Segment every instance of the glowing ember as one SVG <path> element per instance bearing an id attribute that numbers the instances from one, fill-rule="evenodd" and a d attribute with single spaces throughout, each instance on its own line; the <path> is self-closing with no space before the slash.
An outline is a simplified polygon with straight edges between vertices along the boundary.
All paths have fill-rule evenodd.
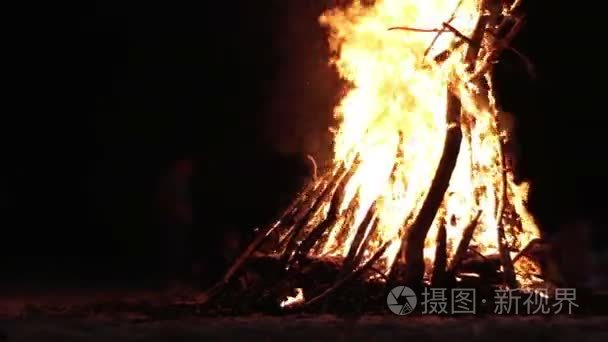
<path id="1" fill-rule="evenodd" d="M 300 304 L 304 302 L 305 299 L 303 293 L 303 289 L 301 288 L 296 288 L 296 296 L 287 296 L 287 298 L 280 303 L 280 307 L 283 308 L 287 308 L 295 306 Z"/>
<path id="2" fill-rule="evenodd" d="M 466 63 L 467 48 L 474 43 L 456 44 L 455 31 L 465 37 L 471 37 L 482 13 L 482 0 L 378 0 L 371 7 L 356 0 L 350 7 L 328 10 L 319 20 L 330 31 L 329 44 L 335 55 L 331 62 L 351 88 L 334 111 L 341 125 L 335 130 L 334 170 L 314 184 L 311 191 L 302 194 L 300 206 L 305 206 L 309 214 L 299 216 L 291 223 L 277 222 L 289 228 L 282 233 L 284 242 L 276 252 L 292 257 L 298 247 L 310 258 L 339 258 L 353 263 L 354 267 L 362 265 L 383 248 L 376 265 L 379 272 L 387 274 L 395 262 L 407 263 L 398 251 L 428 193 L 439 164 L 447 131 L 460 128 L 446 123 L 448 88 L 459 97 L 462 107 L 460 126 L 463 136 L 457 161 L 441 206 L 426 236 L 424 255 L 426 265 L 432 265 L 435 257 L 437 234 L 445 228 L 447 263 L 452 259 L 467 227 L 473 222 L 474 232 L 469 247 L 481 255 L 499 254 L 501 241 L 514 255 L 540 234 L 525 206 L 528 184 L 516 185 L 505 165 L 505 150 L 510 138 L 507 113 L 500 112 L 494 103 L 490 79 L 483 63 L 471 66 Z M 481 45 L 478 62 L 495 52 L 487 49 L 493 36 L 487 33 Z M 520 281 L 531 265 L 521 262 L 514 265 Z M 474 74 L 481 74 L 485 89 L 480 86 Z M 439 62 L 435 57 L 442 53 L 448 56 Z M 289 249 L 290 235 L 297 246 Z M 449 26 L 453 32 L 437 34 Z M 413 29 L 388 30 L 393 27 L 405 27 Z M 321 238 L 306 239 L 317 233 Z M 317 207 L 309 201 L 318 198 Z M 433 271 L 427 266 L 427 276 Z M 301 248 L 311 241 L 312 246 Z M 496 29 L 488 22 L 488 29 Z M 504 237 L 498 233 L 504 229 Z"/>

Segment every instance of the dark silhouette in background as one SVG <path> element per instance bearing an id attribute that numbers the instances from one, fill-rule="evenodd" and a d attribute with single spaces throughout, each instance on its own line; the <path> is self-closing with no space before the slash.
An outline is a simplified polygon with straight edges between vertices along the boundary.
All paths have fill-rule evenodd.
<path id="1" fill-rule="evenodd" d="M 37 8 L 42 13 L 22 19 L 16 42 L 15 111 L 5 119 L 5 163 L 0 201 L 2 205 L 1 276 L 3 282 L 38 279 L 37 284 L 124 282 L 150 284 L 150 279 L 160 281 L 188 273 L 196 264 L 207 276 L 220 274 L 238 241 L 246 241 L 255 226 L 268 222 L 312 174 L 305 154 L 313 154 L 323 166 L 331 156 L 331 137 L 326 129 L 332 124 L 332 107 L 339 98 L 341 84 L 326 63 L 327 49 L 323 30 L 317 25 L 317 17 L 332 1 L 277 0 L 196 2 L 116 1 L 112 0 Z M 499 64 L 503 106 L 517 115 L 522 149 L 522 173 L 535 183 L 530 205 L 548 231 L 582 216 L 600 223 L 606 207 L 606 174 L 603 114 L 605 99 L 601 85 L 592 85 L 604 75 L 597 44 L 564 43 L 565 36 L 585 33 L 587 39 L 600 34 L 587 24 L 585 29 L 555 24 L 574 9 L 552 2 L 533 1 L 528 26 L 517 43 L 537 65 L 538 81 L 531 81 L 514 60 Z M 606 231 L 596 228 L 594 243 L 606 247 Z"/>

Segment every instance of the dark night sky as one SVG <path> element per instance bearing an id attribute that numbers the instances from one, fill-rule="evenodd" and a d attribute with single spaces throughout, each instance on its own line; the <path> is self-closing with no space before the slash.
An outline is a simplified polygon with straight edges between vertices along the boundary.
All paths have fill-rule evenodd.
<path id="1" fill-rule="evenodd" d="M 220 233 L 229 227 L 247 229 L 268 219 L 310 173 L 303 155 L 310 152 L 323 161 L 330 148 L 326 131 L 340 84 L 325 63 L 325 39 L 315 19 L 328 1 L 283 0 L 208 2 L 107 1 L 93 3 L 49 6 L 24 17 L 14 28 L 15 58 L 11 95 L 16 106 L 4 113 L 6 175 L 2 177 L 2 248 L 5 279 L 20 274 L 59 274 L 65 270 L 75 277 L 112 274 L 136 269 L 152 274 L 165 256 L 163 229 L 154 196 L 160 179 L 171 163 L 182 158 L 195 159 L 195 229 L 209 234 L 209 238 L 200 242 L 201 249 L 212 249 Z M 600 218 L 606 207 L 606 165 L 603 84 L 594 85 L 604 74 L 603 64 L 591 69 L 590 61 L 602 61 L 601 44 L 585 44 L 573 39 L 564 46 L 564 34 L 598 36 L 590 19 L 582 29 L 559 24 L 569 10 L 558 4 L 547 10 L 538 4 L 530 13 L 530 24 L 518 43 L 536 62 L 540 80 L 531 82 L 506 63 L 503 67 L 505 100 L 520 118 L 525 172 L 536 184 L 531 206 L 547 226 L 576 217 Z"/>

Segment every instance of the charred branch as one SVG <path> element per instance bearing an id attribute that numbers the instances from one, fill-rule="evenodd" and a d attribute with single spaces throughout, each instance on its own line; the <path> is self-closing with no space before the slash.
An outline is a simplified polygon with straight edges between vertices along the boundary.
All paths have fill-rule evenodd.
<path id="1" fill-rule="evenodd" d="M 307 155 L 307 159 L 311 162 L 312 168 L 312 177 L 313 181 L 316 181 L 317 179 L 317 164 L 313 157 L 311 155 Z"/>
<path id="2" fill-rule="evenodd" d="M 402 248 L 405 247 L 404 251 L 406 262 L 404 271 L 394 266 L 389 276 L 392 282 L 404 282 L 409 285 L 418 286 L 422 282 L 425 266 L 423 257 L 424 241 L 439 208 L 442 202 L 455 166 L 459 151 L 462 134 L 460 126 L 460 116 L 461 106 L 459 98 L 450 91 L 448 93 L 448 103 L 446 117 L 449 128 L 447 132 L 442 155 L 436 172 L 427 195 L 417 216 L 409 230 L 406 243 Z"/>
<path id="3" fill-rule="evenodd" d="M 364 257 L 365 250 L 370 246 L 370 244 L 374 237 L 380 222 L 380 221 L 377 217 L 373 222 L 364 240 L 361 244 L 361 247 L 358 252 L 355 256 L 353 261 L 352 262 L 353 265 L 359 265 L 363 259 Z"/>
<path id="4" fill-rule="evenodd" d="M 510 251 L 507 244 L 504 226 L 504 219 L 503 221 L 506 205 L 508 200 L 507 185 L 507 176 L 506 160 L 502 141 L 499 140 L 499 150 L 501 162 L 501 195 L 499 199 L 498 211 L 496 219 L 497 225 L 497 237 L 500 257 L 503 268 L 504 282 L 511 288 L 517 288 L 517 282 L 513 263 L 510 255 Z"/>
<path id="5" fill-rule="evenodd" d="M 474 218 L 471 221 L 465 228 L 463 231 L 463 234 L 453 257 L 448 268 L 448 273 L 453 274 L 456 270 L 466 255 L 476 227 L 482 212 L 478 211 Z"/>
<path id="6" fill-rule="evenodd" d="M 536 249 L 540 249 L 547 245 L 547 242 L 540 238 L 536 238 L 529 242 L 511 261 L 515 264 L 519 259 L 523 257 L 530 256 L 531 252 L 535 250 Z"/>
<path id="7" fill-rule="evenodd" d="M 505 34 L 503 39 L 499 33 L 495 35 L 494 40 L 495 38 L 494 44 L 496 45 L 482 60 L 470 80 L 475 80 L 480 78 L 489 71 L 493 64 L 497 62 L 499 58 L 505 50 L 511 51 L 520 58 L 529 74 L 534 77 L 535 73 L 533 64 L 526 56 L 516 49 L 511 46 L 512 42 L 523 27 L 525 22 L 523 18 L 516 18 L 511 26 L 506 26 L 506 23 L 510 24 L 510 21 L 505 21 L 499 26 L 498 31 L 506 29 L 505 27 L 509 27 L 509 31 Z"/>
<path id="8" fill-rule="evenodd" d="M 308 254 L 310 250 L 327 231 L 327 230 L 336 225 L 340 217 L 340 207 L 344 198 L 344 190 L 349 181 L 355 173 L 358 165 L 353 165 L 344 178 L 340 182 L 331 201 L 329 211 L 326 218 L 316 227 L 313 229 L 297 248 L 295 255 L 295 260 L 296 262 Z M 358 194 L 356 194 L 350 203 L 349 208 L 352 206 L 356 206 L 358 201 Z"/>
<path id="9" fill-rule="evenodd" d="M 374 202 L 368 211 L 366 215 L 358 227 L 353 240 L 351 244 L 347 255 L 344 261 L 343 268 L 343 272 L 349 272 L 353 270 L 356 266 L 355 262 L 356 256 L 361 248 L 365 248 L 361 244 L 364 238 L 366 232 L 370 226 L 376 224 L 375 220 L 376 210 L 376 202 Z"/>
<path id="10" fill-rule="evenodd" d="M 445 218 L 442 218 L 437 232 L 435 256 L 433 266 L 433 272 L 431 280 L 433 286 L 444 286 L 446 282 L 447 251 L 447 240 L 446 225 Z"/>
<path id="11" fill-rule="evenodd" d="M 430 52 L 432 48 L 438 39 L 441 35 L 442 32 L 438 32 L 434 37 L 433 39 L 424 53 L 424 57 L 426 58 Z M 458 10 L 461 6 L 464 0 L 460 0 L 457 4 L 449 19 L 445 22 L 449 24 L 455 19 L 456 14 Z"/>
<path id="12" fill-rule="evenodd" d="M 340 169 L 336 173 L 334 178 L 328 185 L 323 192 L 316 200 L 312 207 L 301 220 L 297 222 L 289 239 L 286 247 L 281 258 L 282 262 L 286 267 L 293 256 L 298 246 L 298 241 L 301 231 L 307 227 L 311 219 L 316 215 L 317 215 L 322 208 L 323 204 L 330 200 L 335 193 L 336 189 L 340 186 L 342 179 L 347 175 L 349 171 L 343 163 Z"/>
<path id="13" fill-rule="evenodd" d="M 453 51 L 463 45 L 466 41 L 460 39 L 453 41 L 453 42 L 450 47 L 450 48 L 443 51 L 435 56 L 434 61 L 437 63 L 442 63 L 446 61 L 449 58 Z"/>
<path id="14" fill-rule="evenodd" d="M 417 287 L 421 284 L 425 270 L 423 251 L 425 239 L 445 196 L 459 153 L 462 136 L 460 119 L 461 115 L 461 103 L 459 98 L 448 88 L 447 95 L 446 123 L 449 127 L 445 137 L 443 151 L 434 177 L 426 197 L 414 222 L 409 230 L 406 243 L 403 245 L 406 262 L 405 268 L 403 270 L 393 265 L 389 278 L 393 282 L 400 282 Z M 487 21 L 480 16 L 472 36 L 479 40 L 470 43 L 466 54 L 465 63 L 472 66 L 479 51 L 480 44 Z M 444 27 L 450 29 L 450 25 L 444 23 Z"/>
<path id="15" fill-rule="evenodd" d="M 373 266 L 386 251 L 391 242 L 387 242 L 378 250 L 376 252 L 368 261 L 354 272 L 350 272 L 346 274 L 340 278 L 330 287 L 324 291 L 320 294 L 308 301 L 302 308 L 312 306 L 327 298 L 352 280 L 357 278 L 361 276 Z"/>

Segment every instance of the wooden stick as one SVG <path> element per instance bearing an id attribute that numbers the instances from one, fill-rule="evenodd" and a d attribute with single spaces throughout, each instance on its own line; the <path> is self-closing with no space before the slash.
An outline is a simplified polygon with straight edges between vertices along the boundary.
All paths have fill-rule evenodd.
<path id="1" fill-rule="evenodd" d="M 435 256 L 433 264 L 433 271 L 431 279 L 431 284 L 436 287 L 440 287 L 445 285 L 446 280 L 447 254 L 447 241 L 446 224 L 445 217 L 442 217 L 439 226 L 437 233 L 436 240 L 436 245 Z"/>
<path id="2" fill-rule="evenodd" d="M 314 203 L 324 190 L 330 183 L 333 177 L 333 173 L 327 173 L 320 179 L 314 182 L 311 182 L 307 188 L 290 207 L 276 223 L 286 228 L 284 232 L 280 233 L 280 237 L 274 249 L 276 253 L 280 253 L 285 247 L 298 221 L 301 220 L 312 207 Z"/>
<path id="3" fill-rule="evenodd" d="M 296 249 L 295 258 L 295 262 L 300 261 L 302 257 L 306 256 L 310 250 L 326 231 L 330 228 L 334 226 L 340 217 L 340 213 L 339 210 L 343 202 L 345 189 L 351 179 L 358 169 L 358 163 L 352 165 L 350 169 L 344 177 L 340 181 L 333 195 L 328 213 L 325 219 L 316 227 L 312 230 Z M 356 193 L 348 207 L 356 205 L 358 198 Z"/>
<path id="4" fill-rule="evenodd" d="M 424 58 L 426 58 L 430 52 L 430 51 L 440 36 L 442 32 L 438 32 L 434 37 L 433 39 L 427 48 L 424 53 Z M 460 0 L 457 4 L 449 19 L 445 22 L 449 24 L 455 19 L 455 17 L 457 12 L 464 0 Z"/>
<path id="5" fill-rule="evenodd" d="M 409 31 L 413 32 L 426 33 L 436 33 L 449 32 L 449 30 L 445 29 L 431 28 L 433 29 L 418 28 L 412 27 L 401 26 L 397 27 L 392 27 L 388 28 L 389 31 L 396 30 Z"/>
<path id="6" fill-rule="evenodd" d="M 368 232 L 364 240 L 360 245 L 360 247 L 352 262 L 353 265 L 359 265 L 363 259 L 366 250 L 370 245 L 371 241 L 373 241 L 374 235 L 376 232 L 379 225 L 380 221 L 377 217 L 373 223 Z"/>
<path id="7" fill-rule="evenodd" d="M 396 30 L 415 32 L 422 33 L 443 33 L 450 32 L 452 33 L 466 42 L 470 44 L 475 44 L 480 45 L 476 42 L 462 33 L 448 22 L 442 22 L 442 28 L 420 28 L 405 26 L 392 27 L 388 28 L 389 31 Z"/>
<path id="8" fill-rule="evenodd" d="M 354 264 L 355 258 L 359 251 L 362 247 L 361 244 L 364 238 L 366 231 L 370 228 L 370 224 L 376 224 L 371 220 L 376 220 L 376 200 L 370 207 L 366 215 L 358 227 L 352 242 L 350 245 L 348 253 L 343 262 L 342 272 L 350 272 L 357 266 Z"/>
<path id="9" fill-rule="evenodd" d="M 482 212 L 480 209 L 475 216 L 468 225 L 464 228 L 462 236 L 455 253 L 452 259 L 448 268 L 448 274 L 454 274 L 454 273 L 466 255 L 469 246 L 473 236 Z"/>
<path id="10" fill-rule="evenodd" d="M 460 120 L 461 110 L 461 103 L 459 98 L 453 93 L 451 88 L 447 90 L 447 97 L 446 122 L 448 129 L 444 142 L 443 152 L 434 177 L 426 197 L 418 214 L 407 235 L 407 242 L 403 245 L 406 262 L 405 267 L 403 271 L 396 267 L 392 267 L 389 279 L 393 282 L 403 282 L 407 285 L 417 287 L 421 285 L 425 269 L 423 252 L 424 248 L 424 242 L 438 210 L 442 203 L 458 157 L 462 136 Z M 488 19 L 481 16 L 477 22 L 472 36 L 479 40 L 470 41 L 464 62 L 469 65 L 473 64 L 479 51 L 481 41 Z M 444 23 L 444 27 L 451 28 L 449 24 Z"/>
<path id="11" fill-rule="evenodd" d="M 382 246 L 366 263 L 355 271 L 346 274 L 341 278 L 336 281 L 333 285 L 320 294 L 310 300 L 299 308 L 309 307 L 313 305 L 327 297 L 339 289 L 350 281 L 360 276 L 372 266 L 384 253 L 390 244 L 390 240 Z"/>
<path id="12" fill-rule="evenodd" d="M 318 181 L 319 185 L 315 187 L 315 191 L 303 201 L 300 202 L 293 215 L 289 216 L 289 220 L 285 220 L 284 224 L 289 228 L 282 234 L 281 240 L 277 244 L 276 252 L 280 253 L 285 250 L 287 245 L 292 238 L 292 236 L 296 229 L 302 221 L 309 214 L 310 210 L 314 210 L 315 204 L 324 193 L 328 190 L 343 171 L 343 168 L 338 168 L 335 172 L 331 172 L 325 175 L 322 180 Z"/>
<path id="13" fill-rule="evenodd" d="M 343 164 L 342 166 L 334 179 L 325 189 L 322 194 L 318 197 L 310 210 L 296 224 L 281 258 L 281 263 L 286 266 L 291 259 L 298 245 L 298 240 L 300 233 L 309 223 L 312 218 L 317 215 L 323 204 L 330 200 L 344 175 L 349 172 Z"/>
<path id="14" fill-rule="evenodd" d="M 484 35 L 486 31 L 485 29 L 490 19 L 488 15 L 483 15 L 479 17 L 475 30 L 474 30 L 467 50 L 465 56 L 465 61 L 464 61 L 467 66 L 467 71 L 473 71 L 475 67 L 475 62 L 478 58 L 479 52 Z"/>
<path id="15" fill-rule="evenodd" d="M 499 149 L 501 164 L 502 181 L 501 186 L 501 196 L 499 200 L 498 210 L 496 219 L 497 225 L 497 237 L 500 257 L 502 266 L 503 266 L 504 281 L 507 286 L 514 289 L 518 287 L 514 267 L 507 244 L 505 231 L 504 228 L 503 217 L 508 199 L 507 186 L 507 174 L 505 156 L 502 141 L 499 139 Z"/>
<path id="16" fill-rule="evenodd" d="M 372 271 L 381 277 L 385 282 L 389 280 L 388 279 L 387 275 L 382 272 L 382 271 L 375 267 L 369 267 L 369 270 Z"/>
<path id="17" fill-rule="evenodd" d="M 313 195 L 315 190 L 322 186 L 322 180 L 315 180 L 308 183 L 308 184 L 296 199 L 290 204 L 277 221 L 283 224 L 285 223 L 284 221 L 288 218 L 292 218 L 296 216 L 303 206 Z"/>
<path id="18" fill-rule="evenodd" d="M 515 0 L 507 12 L 507 15 L 513 15 L 517 13 L 521 8 L 521 6 L 524 1 L 522 0 Z"/>
<path id="19" fill-rule="evenodd" d="M 525 256 L 538 245 L 543 245 L 541 244 L 546 243 L 546 241 L 540 238 L 535 238 L 528 243 L 512 260 L 513 264 L 515 264 L 521 257 Z"/>
<path id="20" fill-rule="evenodd" d="M 360 196 L 359 188 L 353 199 L 341 216 L 341 225 L 338 227 L 333 227 L 339 231 L 340 231 L 352 226 L 355 219 L 355 215 L 359 205 L 358 200 Z M 324 248 L 329 238 L 333 235 L 330 231 L 326 234 L 323 234 L 319 239 L 317 243 L 313 247 L 314 253 L 317 254 L 321 253 L 326 249 Z M 337 243 L 335 246 L 330 246 L 331 248 L 328 252 L 328 254 L 333 254 L 340 247 Z"/>
<path id="21" fill-rule="evenodd" d="M 505 49 L 508 49 L 515 52 L 515 54 L 523 60 L 528 72 L 534 73 L 533 66 L 529 59 L 517 50 L 511 47 L 511 43 L 523 27 L 524 20 L 521 18 L 516 19 L 514 24 L 503 39 L 496 39 L 496 43 L 498 46 L 485 56 L 471 77 L 470 80 L 477 80 L 487 72 L 498 59 Z"/>
<path id="22" fill-rule="evenodd" d="M 462 135 L 459 121 L 461 106 L 460 101 L 456 95 L 449 91 L 448 96 L 447 122 L 450 127 L 447 132 L 442 155 L 434 177 L 426 197 L 418 214 L 408 233 L 404 254 L 406 259 L 404 274 L 397 270 L 393 267 L 389 276 L 392 282 L 400 282 L 402 277 L 406 285 L 418 286 L 422 282 L 425 267 L 423 258 L 424 242 L 429 229 L 442 202 L 457 160 Z"/>
<path id="23" fill-rule="evenodd" d="M 312 166 L 312 173 L 313 181 L 316 181 L 317 179 L 317 168 L 318 170 L 317 164 L 315 160 L 311 155 L 307 154 L 307 159 L 311 162 Z"/>
<path id="24" fill-rule="evenodd" d="M 453 42 L 449 48 L 438 54 L 434 57 L 434 61 L 437 63 L 442 63 L 446 61 L 450 56 L 453 50 L 457 49 L 458 48 L 464 44 L 465 42 L 464 40 L 458 39 Z"/>
<path id="25" fill-rule="evenodd" d="M 207 302 L 216 296 L 230 281 L 236 272 L 238 272 L 248 259 L 258 248 L 275 230 L 279 228 L 283 220 L 291 215 L 290 220 L 298 215 L 292 211 L 297 210 L 297 206 L 302 204 L 303 202 L 299 196 L 292 204 L 273 225 L 269 225 L 259 232 L 246 248 L 235 260 L 222 278 L 207 291 L 203 297 L 205 298 L 204 302 Z M 305 194 L 316 189 L 321 184 L 313 185 L 309 185 L 303 194 Z M 338 174 L 340 169 L 339 167 L 337 172 Z M 318 195 L 315 199 L 318 200 Z"/>
<path id="26" fill-rule="evenodd" d="M 349 271 L 355 268 L 360 263 L 360 259 L 358 256 L 362 255 L 367 245 L 371 240 L 371 236 L 376 229 L 379 223 L 379 218 L 376 216 L 377 212 L 377 208 L 380 198 L 376 198 L 372 204 L 358 228 L 355 236 L 350 246 L 349 251 L 344 261 L 343 267 L 343 271 Z M 394 183 L 399 175 L 398 172 L 399 163 L 403 160 L 404 154 L 403 147 L 404 137 L 403 132 L 399 131 L 397 145 L 394 162 L 390 175 L 390 182 Z"/>

